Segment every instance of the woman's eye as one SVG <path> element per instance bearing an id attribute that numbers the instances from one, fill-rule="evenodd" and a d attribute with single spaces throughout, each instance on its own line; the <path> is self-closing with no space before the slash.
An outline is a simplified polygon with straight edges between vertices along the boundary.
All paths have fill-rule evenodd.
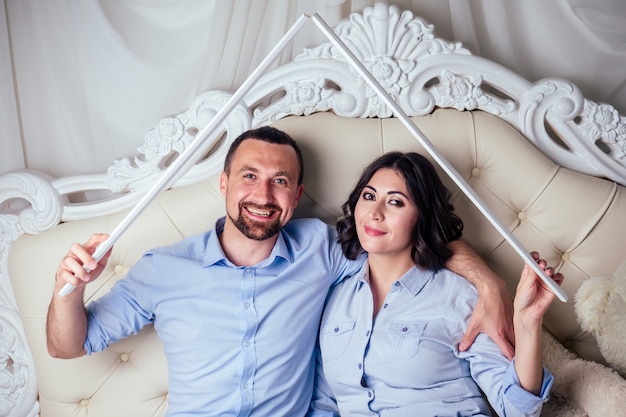
<path id="1" fill-rule="evenodd" d="M 366 200 L 374 200 L 375 198 L 373 194 L 369 192 L 364 192 L 362 196 L 363 199 Z"/>
<path id="2" fill-rule="evenodd" d="M 404 206 L 404 204 L 401 200 L 393 199 L 389 201 L 390 204 L 396 206 L 400 207 Z"/>

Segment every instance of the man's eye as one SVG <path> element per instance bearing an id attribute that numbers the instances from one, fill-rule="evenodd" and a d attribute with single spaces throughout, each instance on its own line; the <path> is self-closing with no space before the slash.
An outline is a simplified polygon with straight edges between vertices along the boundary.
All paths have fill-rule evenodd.
<path id="1" fill-rule="evenodd" d="M 246 173 L 248 174 L 244 174 L 244 178 L 249 179 L 254 179 L 255 177 L 255 175 L 251 173 Z"/>
<path id="2" fill-rule="evenodd" d="M 277 178 L 276 180 L 275 178 L 275 182 L 282 185 L 288 185 L 288 181 L 285 179 L 281 178 Z"/>

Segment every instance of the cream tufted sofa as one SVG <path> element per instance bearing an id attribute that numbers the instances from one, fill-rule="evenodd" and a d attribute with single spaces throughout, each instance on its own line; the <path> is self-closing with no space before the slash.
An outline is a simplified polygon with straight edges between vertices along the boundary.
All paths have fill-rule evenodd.
<path id="1" fill-rule="evenodd" d="M 626 120 L 610 106 L 586 101 L 575 86 L 564 80 L 543 80 L 533 84 L 500 66 L 434 36 L 433 28 L 411 14 L 380 3 L 340 24 L 335 30 L 381 82 L 422 131 L 525 248 L 537 250 L 566 277 L 567 302 L 554 301 L 545 319 L 546 333 L 569 349 L 568 355 L 596 364 L 613 386 L 626 383 L 606 366 L 593 337 L 580 329 L 572 300 L 582 282 L 592 276 L 609 276 L 626 257 L 626 167 L 624 163 Z M 72 360 L 51 359 L 46 352 L 45 319 L 57 264 L 73 242 L 84 242 L 93 232 L 110 232 L 123 220 L 176 153 L 171 143 L 189 144 L 231 95 L 211 90 L 197 97 L 185 112 L 163 119 L 146 137 L 145 147 L 160 151 L 114 162 L 103 175 L 51 179 L 41 172 L 21 171 L 0 176 L 0 416 L 30 416 L 151 417 L 164 415 L 167 407 L 167 369 L 161 345 L 151 326 L 101 353 Z M 269 123 L 288 132 L 301 144 L 305 159 L 305 194 L 295 215 L 319 217 L 332 224 L 340 213 L 339 209 L 362 168 L 377 155 L 390 150 L 425 150 L 329 43 L 303 52 L 298 58 L 263 75 L 225 122 L 219 133 L 221 140 L 167 191 L 160 194 L 118 240 L 102 278 L 87 287 L 85 303 L 105 293 L 148 248 L 171 243 L 213 227 L 215 219 L 224 214 L 224 203 L 218 187 L 219 173 L 227 145 L 243 130 Z M 523 261 L 452 180 L 439 171 L 454 194 L 455 207 L 465 222 L 465 238 L 505 280 L 512 294 Z M 550 368 L 557 377 L 553 396 L 564 403 L 546 408 L 551 415 L 599 415 L 578 400 L 561 368 Z M 381 42 L 381 35 L 390 34 L 395 42 Z"/>

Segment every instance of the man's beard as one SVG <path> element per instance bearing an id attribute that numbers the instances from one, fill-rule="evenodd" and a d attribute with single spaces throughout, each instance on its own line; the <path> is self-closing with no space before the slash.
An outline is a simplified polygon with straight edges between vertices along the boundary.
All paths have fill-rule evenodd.
<path id="1" fill-rule="evenodd" d="M 280 231 L 282 227 L 280 222 L 282 211 L 279 207 L 272 205 L 261 206 L 243 202 L 239 204 L 239 215 L 236 219 L 229 215 L 229 217 L 237 229 L 245 236 L 250 239 L 261 241 L 268 239 L 276 235 Z M 275 211 L 278 215 L 270 222 L 256 222 L 242 215 L 244 208 L 247 207 L 262 211 Z"/>

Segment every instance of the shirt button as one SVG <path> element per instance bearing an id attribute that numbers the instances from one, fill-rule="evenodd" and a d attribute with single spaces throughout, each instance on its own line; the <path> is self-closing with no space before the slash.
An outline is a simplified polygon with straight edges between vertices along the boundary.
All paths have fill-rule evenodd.
<path id="1" fill-rule="evenodd" d="M 249 347 L 250 346 L 250 342 L 249 341 L 245 341 L 244 344 L 245 347 Z"/>
<path id="2" fill-rule="evenodd" d="M 248 384 L 246 383 L 244 383 L 243 386 L 244 389 L 247 389 L 248 388 Z"/>
<path id="3" fill-rule="evenodd" d="M 368 391 L 368 397 L 371 398 L 372 396 L 372 392 L 370 391 Z"/>
<path id="4" fill-rule="evenodd" d="M 337 327 L 336 327 L 332 330 L 336 333 L 339 332 L 339 328 Z"/>
<path id="5" fill-rule="evenodd" d="M 370 331 L 368 331 L 370 330 L 366 331 L 366 336 L 369 336 L 370 335 Z"/>
<path id="6" fill-rule="evenodd" d="M 248 302 L 247 301 L 244 305 L 244 306 L 246 309 L 250 307 L 250 303 Z"/>
<path id="7" fill-rule="evenodd" d="M 359 370 L 362 369 L 362 365 L 360 362 L 357 366 Z"/>
<path id="8" fill-rule="evenodd" d="M 386 303 L 383 305 L 383 309 L 384 307 L 385 309 L 388 307 L 388 303 Z"/>
<path id="9" fill-rule="evenodd" d="M 400 286 L 400 282 L 398 281 L 397 281 L 393 284 L 397 287 Z"/>
<path id="10" fill-rule="evenodd" d="M 406 326 L 402 328 L 403 333 L 404 332 L 407 332 L 408 330 L 408 329 Z"/>

